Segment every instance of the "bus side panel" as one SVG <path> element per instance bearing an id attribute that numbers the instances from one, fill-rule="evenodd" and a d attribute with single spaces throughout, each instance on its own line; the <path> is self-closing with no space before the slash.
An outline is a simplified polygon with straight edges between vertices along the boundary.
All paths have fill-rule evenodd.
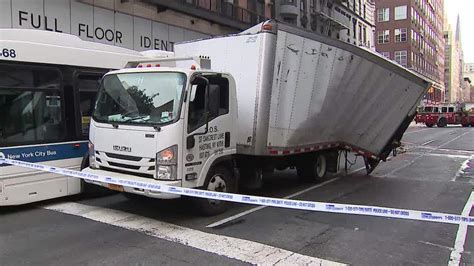
<path id="1" fill-rule="evenodd" d="M 80 178 L 66 177 L 66 176 L 33 170 L 21 167 L 11 166 L 0 166 L 2 173 L 0 177 L 0 206 L 7 206 L 24 204 L 44 200 L 70 195 L 74 195 L 81 192 Z M 67 167 L 73 170 L 78 170 L 82 158 L 74 158 L 61 161 L 41 162 L 42 164 L 60 167 Z M 76 167 L 69 167 L 73 165 Z"/>
<path id="2" fill-rule="evenodd" d="M 65 196 L 69 195 L 68 190 L 68 177 L 60 175 L 43 172 L 39 172 L 35 171 L 29 175 L 21 177 L 15 177 L 4 179 L 1 182 L 3 186 L 3 190 L 0 196 L 0 206 L 4 206 L 19 205 L 44 200 Z M 9 168 L 18 168 L 13 166 L 9 166 Z"/>
<path id="3" fill-rule="evenodd" d="M 0 206 L 23 204 L 48 199 L 69 195 L 79 194 L 81 191 L 80 179 L 31 169 L 22 167 L 11 166 L 4 164 L 0 166 Z M 29 162 L 76 170 L 80 170 L 80 167 L 83 155 L 87 152 L 87 142 L 83 141 L 81 142 L 75 142 L 55 144 L 35 145 L 18 147 L 0 148 L 0 153 L 7 158 Z"/>

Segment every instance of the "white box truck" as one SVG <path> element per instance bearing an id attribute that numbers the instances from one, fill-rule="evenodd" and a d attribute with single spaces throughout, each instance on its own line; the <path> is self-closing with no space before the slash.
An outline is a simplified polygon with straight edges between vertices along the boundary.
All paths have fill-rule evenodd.
<path id="1" fill-rule="evenodd" d="M 415 114 L 416 106 L 423 94 L 430 86 L 430 82 L 416 74 L 368 50 L 276 22 L 267 21 L 239 34 L 176 44 L 174 56 L 155 58 L 130 63 L 126 69 L 110 72 L 104 76 L 90 127 L 89 164 L 83 171 L 138 181 L 146 180 L 169 185 L 228 192 L 236 192 L 239 183 L 255 186 L 260 185 L 263 173 L 275 169 L 296 168 L 299 177 L 306 179 L 319 179 L 329 171 L 336 171 L 339 151 L 350 149 L 364 156 L 369 172 L 396 146 Z M 125 192 L 158 198 L 171 198 L 180 196 L 127 187 L 113 186 L 103 183 L 96 184 Z M 227 204 L 221 201 L 196 199 L 200 209 L 207 214 L 215 214 L 226 210 Z"/>

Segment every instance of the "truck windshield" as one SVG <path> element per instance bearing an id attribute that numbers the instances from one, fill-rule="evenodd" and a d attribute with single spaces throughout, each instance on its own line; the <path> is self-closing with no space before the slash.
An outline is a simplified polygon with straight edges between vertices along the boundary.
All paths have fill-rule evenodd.
<path id="1" fill-rule="evenodd" d="M 178 116 L 182 94 L 186 80 L 185 74 L 173 72 L 144 72 L 140 73 L 128 73 L 107 75 L 102 83 L 97 100 L 96 107 L 92 118 L 99 122 L 141 124 L 164 124 L 172 121 Z"/>

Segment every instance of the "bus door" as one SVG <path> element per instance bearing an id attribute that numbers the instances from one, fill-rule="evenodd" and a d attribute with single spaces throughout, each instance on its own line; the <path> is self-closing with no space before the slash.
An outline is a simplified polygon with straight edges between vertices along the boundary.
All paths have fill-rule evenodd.
<path id="1" fill-rule="evenodd" d="M 78 99 L 76 103 L 76 115 L 78 123 L 76 123 L 78 129 L 77 133 L 80 139 L 88 139 L 90 122 L 95 103 L 100 81 L 106 71 L 91 72 L 78 72 L 75 76 L 75 84 L 77 96 L 79 96 L 75 98 Z"/>

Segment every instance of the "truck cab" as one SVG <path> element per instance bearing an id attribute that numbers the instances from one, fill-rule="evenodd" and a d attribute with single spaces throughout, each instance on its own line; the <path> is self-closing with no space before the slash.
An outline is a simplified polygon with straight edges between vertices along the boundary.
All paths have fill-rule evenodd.
<path id="1" fill-rule="evenodd" d="M 235 131 L 234 127 L 237 114 L 236 90 L 233 77 L 225 73 L 218 73 L 204 67 L 206 64 L 210 65 L 209 59 L 204 57 L 183 59 L 167 59 L 163 61 L 142 62 L 122 70 L 107 72 L 101 83 L 95 109 L 90 123 L 89 164 L 83 171 L 90 173 L 139 181 L 149 181 L 167 185 L 227 192 L 234 192 L 237 183 L 231 159 L 232 155 L 236 153 Z M 93 182 L 97 185 L 104 186 L 114 190 L 156 198 L 174 198 L 180 195 L 155 192 L 147 190 Z M 206 199 L 197 201 L 210 214 L 221 211 L 226 203 Z"/>

